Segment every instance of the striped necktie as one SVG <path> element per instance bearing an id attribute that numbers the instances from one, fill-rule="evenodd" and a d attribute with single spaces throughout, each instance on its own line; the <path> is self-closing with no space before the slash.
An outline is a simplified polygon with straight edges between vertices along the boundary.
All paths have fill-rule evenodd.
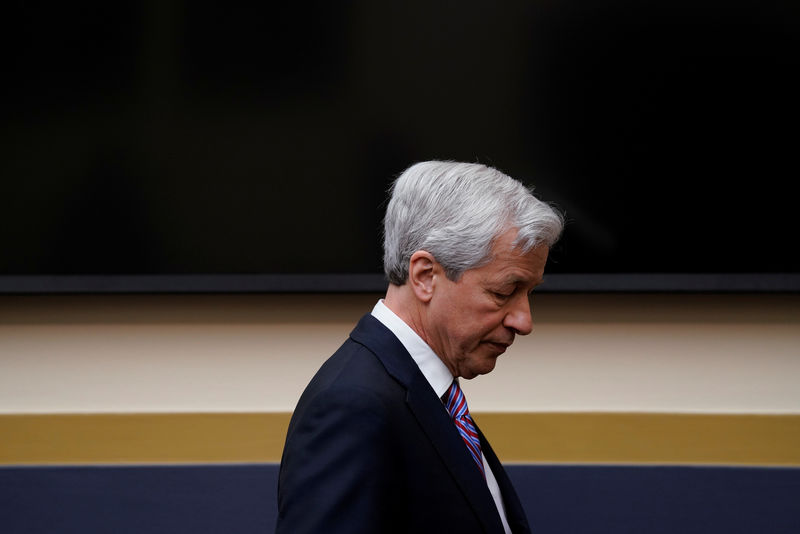
<path id="1" fill-rule="evenodd" d="M 445 395 L 445 405 L 470 453 L 485 478 L 485 474 L 480 445 L 479 437 L 473 421 L 469 413 L 465 397 L 456 380 L 454 380 L 448 391 Z"/>

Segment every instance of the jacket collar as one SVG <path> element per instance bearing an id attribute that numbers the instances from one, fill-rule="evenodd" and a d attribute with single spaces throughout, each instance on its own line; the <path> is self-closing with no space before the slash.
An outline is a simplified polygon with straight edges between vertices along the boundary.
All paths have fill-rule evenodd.
<path id="1" fill-rule="evenodd" d="M 453 381 L 453 375 L 441 359 L 412 327 L 405 322 L 386 305 L 383 300 L 378 300 L 371 313 L 376 318 L 393 333 L 402 344 L 437 395 L 440 399 L 449 389 Z"/>

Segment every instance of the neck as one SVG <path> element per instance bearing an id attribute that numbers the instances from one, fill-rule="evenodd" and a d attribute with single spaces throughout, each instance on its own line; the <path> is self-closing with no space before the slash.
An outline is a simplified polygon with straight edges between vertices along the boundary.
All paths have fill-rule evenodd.
<path id="1" fill-rule="evenodd" d="M 405 284 L 401 286 L 390 284 L 384 299 L 384 304 L 416 332 L 425 342 L 430 344 L 424 326 L 424 311 L 420 302 L 415 297 L 409 285 Z"/>

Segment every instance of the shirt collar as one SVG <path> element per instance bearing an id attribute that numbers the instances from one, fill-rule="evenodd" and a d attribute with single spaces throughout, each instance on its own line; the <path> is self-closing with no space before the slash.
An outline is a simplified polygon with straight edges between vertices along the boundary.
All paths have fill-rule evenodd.
<path id="1" fill-rule="evenodd" d="M 442 397 L 448 390 L 454 379 L 448 368 L 423 339 L 406 323 L 384 304 L 383 300 L 379 300 L 373 309 L 371 314 L 394 334 L 409 353 L 438 397 Z"/>

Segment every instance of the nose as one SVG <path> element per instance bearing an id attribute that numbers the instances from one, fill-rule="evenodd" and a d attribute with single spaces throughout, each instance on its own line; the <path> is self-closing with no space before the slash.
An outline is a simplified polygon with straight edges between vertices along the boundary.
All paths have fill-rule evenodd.
<path id="1" fill-rule="evenodd" d="M 510 303 L 510 307 L 504 319 L 504 326 L 513 330 L 520 335 L 527 335 L 531 333 L 533 327 L 531 309 L 531 304 L 527 294 L 523 294 L 516 298 Z"/>

